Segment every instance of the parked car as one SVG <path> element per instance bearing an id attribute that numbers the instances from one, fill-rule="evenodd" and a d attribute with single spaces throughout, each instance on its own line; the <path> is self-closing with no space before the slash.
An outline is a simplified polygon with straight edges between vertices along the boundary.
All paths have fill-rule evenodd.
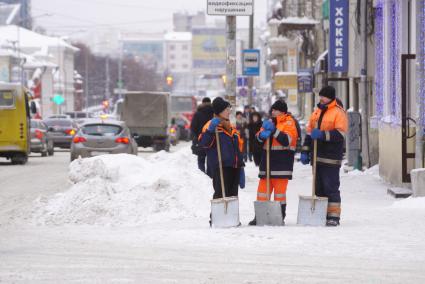
<path id="1" fill-rule="evenodd" d="M 51 115 L 46 118 L 48 119 L 68 119 L 72 118 L 68 115 L 64 114 L 60 114 L 56 115 Z"/>
<path id="2" fill-rule="evenodd" d="M 96 156 L 106 154 L 117 154 L 124 153 L 136 155 L 138 154 L 138 147 L 136 142 L 132 136 L 129 129 L 124 122 L 120 121 L 97 119 L 93 119 L 88 121 L 82 125 L 72 140 L 70 152 L 71 154 L 71 162 L 80 156 L 83 158 Z"/>
<path id="3" fill-rule="evenodd" d="M 76 123 L 72 119 L 68 118 L 62 118 L 58 119 L 47 119 L 43 122 L 48 126 L 48 130 L 50 133 L 55 147 L 66 148 L 70 148 L 71 142 L 73 137 L 77 131 L 78 127 Z"/>
<path id="4" fill-rule="evenodd" d="M 30 146 L 31 152 L 36 153 L 41 153 L 41 156 L 44 157 L 48 155 L 54 155 L 54 144 L 47 127 L 43 121 L 38 119 L 31 119 L 30 124 L 30 135 L 31 139 L 30 142 Z"/>

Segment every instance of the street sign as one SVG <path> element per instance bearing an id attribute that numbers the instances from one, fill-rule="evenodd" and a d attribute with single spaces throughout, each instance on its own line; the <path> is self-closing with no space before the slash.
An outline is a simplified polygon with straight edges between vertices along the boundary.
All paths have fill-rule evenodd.
<path id="1" fill-rule="evenodd" d="M 260 62 L 261 60 L 260 55 L 260 51 L 256 49 L 246 49 L 248 50 L 243 50 L 243 75 L 248 76 L 259 76 L 260 70 Z"/>
<path id="2" fill-rule="evenodd" d="M 57 105 L 60 105 L 64 103 L 65 101 L 64 97 L 58 94 L 57 94 L 53 97 L 52 101 Z"/>
<path id="3" fill-rule="evenodd" d="M 242 97 L 246 97 L 248 95 L 248 91 L 247 89 L 243 87 L 243 89 L 242 87 L 239 91 L 239 95 Z"/>
<path id="4" fill-rule="evenodd" d="M 311 93 L 313 90 L 313 73 L 312 69 L 302 69 L 298 70 L 298 92 L 301 93 Z"/>
<path id="5" fill-rule="evenodd" d="M 274 89 L 276 90 L 293 89 L 297 89 L 298 87 L 297 73 L 293 72 L 279 72 L 275 74 L 274 81 Z"/>
<path id="6" fill-rule="evenodd" d="M 339 0 L 337 1 L 330 1 L 330 14 L 329 43 L 329 54 L 328 58 L 329 62 L 329 72 L 348 72 L 349 51 L 349 44 L 348 40 L 349 34 L 349 0 Z"/>
<path id="7" fill-rule="evenodd" d="M 207 0 L 207 14 L 210 15 L 235 16 L 251 16 L 253 13 L 253 0 Z"/>
<path id="8" fill-rule="evenodd" d="M 246 77 L 238 77 L 237 80 L 237 87 L 243 87 L 248 86 L 248 78 Z"/>

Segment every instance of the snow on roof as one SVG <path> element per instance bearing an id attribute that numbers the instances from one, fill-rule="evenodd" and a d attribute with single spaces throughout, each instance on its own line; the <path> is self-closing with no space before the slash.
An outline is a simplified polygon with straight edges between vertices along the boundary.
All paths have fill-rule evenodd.
<path id="1" fill-rule="evenodd" d="M 192 33 L 188 32 L 171 32 L 164 35 L 164 39 L 167 41 L 191 41 L 192 39 Z"/>
<path id="2" fill-rule="evenodd" d="M 69 44 L 63 40 L 59 38 L 42 35 L 32 31 L 13 25 L 8 25 L 6 26 L 0 26 L 0 43 L 8 41 L 11 42 L 19 42 L 19 45 L 23 48 L 32 48 L 54 47 L 63 47 L 71 50 L 75 52 L 79 50 L 79 49 Z"/>
<path id="3" fill-rule="evenodd" d="M 297 72 L 277 72 L 276 71 L 275 76 L 291 76 L 295 75 L 296 76 L 298 75 Z"/>
<path id="4" fill-rule="evenodd" d="M 317 21 L 313 19 L 305 17 L 299 18 L 301 17 L 287 17 L 289 18 L 284 18 L 279 22 L 282 24 L 303 24 L 314 25 L 319 24 L 319 21 Z"/>

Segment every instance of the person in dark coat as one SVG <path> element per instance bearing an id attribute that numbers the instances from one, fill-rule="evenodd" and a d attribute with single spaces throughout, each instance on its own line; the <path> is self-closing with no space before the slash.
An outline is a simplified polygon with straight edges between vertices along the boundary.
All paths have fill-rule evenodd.
<path id="1" fill-rule="evenodd" d="M 247 143 L 248 145 L 247 141 L 248 137 L 247 128 L 248 125 L 247 120 L 243 115 L 243 113 L 239 111 L 237 111 L 236 114 L 236 127 L 237 131 L 239 131 L 241 139 L 242 139 L 243 143 L 243 156 L 245 163 L 247 160 L 248 154 Z"/>
<path id="2" fill-rule="evenodd" d="M 261 145 L 256 138 L 256 134 L 261 130 L 262 124 L 261 115 L 257 112 L 252 113 L 252 114 L 250 123 L 248 124 L 249 136 L 249 153 L 252 154 L 254 161 L 255 165 L 258 167 L 260 163 L 261 159 L 262 151 L 262 147 Z"/>
<path id="3" fill-rule="evenodd" d="M 192 143 L 192 150 L 193 154 L 197 155 L 198 159 L 198 168 L 205 173 L 211 177 L 212 175 L 208 166 L 206 168 L 206 154 L 205 149 L 199 146 L 198 138 L 201 133 L 203 128 L 206 123 L 212 119 L 214 115 L 214 111 L 212 106 L 211 101 L 208 97 L 202 99 L 202 104 L 198 106 L 197 110 L 194 115 L 191 123 Z"/>

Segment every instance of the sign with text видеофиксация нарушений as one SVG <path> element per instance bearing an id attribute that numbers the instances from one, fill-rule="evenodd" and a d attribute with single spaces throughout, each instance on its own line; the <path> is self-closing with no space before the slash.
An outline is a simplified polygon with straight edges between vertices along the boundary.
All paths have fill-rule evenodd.
<path id="1" fill-rule="evenodd" d="M 253 13 L 253 0 L 207 0 L 207 14 L 210 15 L 236 16 L 251 16 Z"/>

